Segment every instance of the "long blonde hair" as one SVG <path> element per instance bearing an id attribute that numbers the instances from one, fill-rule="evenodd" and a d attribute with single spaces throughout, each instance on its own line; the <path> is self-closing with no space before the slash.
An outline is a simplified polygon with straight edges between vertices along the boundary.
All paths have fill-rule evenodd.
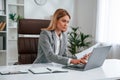
<path id="1" fill-rule="evenodd" d="M 48 30 L 55 30 L 57 25 L 57 21 L 62 17 L 67 16 L 65 15 L 69 16 L 70 20 L 71 18 L 68 12 L 64 9 L 57 9 L 54 14 L 51 20 L 50 24 L 48 28 L 45 29 Z"/>

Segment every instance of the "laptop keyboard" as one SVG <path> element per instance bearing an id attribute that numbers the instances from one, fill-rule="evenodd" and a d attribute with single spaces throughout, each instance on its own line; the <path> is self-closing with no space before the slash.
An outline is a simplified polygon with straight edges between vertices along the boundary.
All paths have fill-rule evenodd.
<path id="1" fill-rule="evenodd" d="M 75 65 L 69 65 L 69 67 L 77 68 L 81 68 L 85 66 L 85 64 L 77 64 Z"/>
<path id="2" fill-rule="evenodd" d="M 77 69 L 81 68 L 84 68 L 85 66 L 85 64 L 78 64 L 74 65 L 69 65 L 62 67 L 65 68 L 79 68 Z"/>

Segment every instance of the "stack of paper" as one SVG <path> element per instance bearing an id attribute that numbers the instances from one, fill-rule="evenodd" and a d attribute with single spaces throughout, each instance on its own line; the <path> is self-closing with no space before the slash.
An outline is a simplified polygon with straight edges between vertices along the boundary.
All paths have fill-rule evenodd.
<path id="1" fill-rule="evenodd" d="M 16 74 L 25 74 L 29 72 L 25 70 L 3 70 L 5 71 L 0 71 L 0 74 L 3 75 Z"/>

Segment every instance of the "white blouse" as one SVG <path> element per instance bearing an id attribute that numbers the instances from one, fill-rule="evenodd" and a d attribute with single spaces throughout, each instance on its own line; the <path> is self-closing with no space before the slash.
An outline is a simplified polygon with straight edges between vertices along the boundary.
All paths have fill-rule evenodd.
<path id="1" fill-rule="evenodd" d="M 56 47 L 55 54 L 59 54 L 60 46 L 62 38 L 62 35 L 59 36 L 61 37 L 58 36 L 56 32 L 55 31 L 56 37 Z"/>
<path id="2" fill-rule="evenodd" d="M 56 39 L 56 47 L 55 54 L 58 55 L 59 53 L 61 43 L 62 37 L 62 33 L 59 38 L 59 36 L 58 36 L 56 32 L 55 31 Z M 71 59 L 69 57 L 68 64 L 70 64 Z"/>

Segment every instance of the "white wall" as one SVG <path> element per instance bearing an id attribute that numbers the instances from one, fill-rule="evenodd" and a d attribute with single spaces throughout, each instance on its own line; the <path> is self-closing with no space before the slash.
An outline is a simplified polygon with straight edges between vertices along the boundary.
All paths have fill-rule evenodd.
<path id="1" fill-rule="evenodd" d="M 64 8 L 65 9 L 70 13 L 71 17 L 75 17 L 72 15 L 74 15 L 73 13 L 74 7 L 74 0 L 47 0 L 47 3 L 45 5 L 41 6 L 35 4 L 34 0 L 25 0 L 25 18 L 41 19 L 50 19 L 50 16 L 52 16 L 56 9 L 60 8 Z M 71 23 L 72 25 L 72 20 Z"/>
<path id="2" fill-rule="evenodd" d="M 94 41 L 95 33 L 96 21 L 97 7 L 97 0 L 77 0 L 76 2 L 77 8 L 76 12 L 77 18 L 76 16 L 77 22 L 76 21 L 77 26 L 79 26 L 82 32 L 89 34 L 91 34 L 93 38 L 93 42 Z"/>

